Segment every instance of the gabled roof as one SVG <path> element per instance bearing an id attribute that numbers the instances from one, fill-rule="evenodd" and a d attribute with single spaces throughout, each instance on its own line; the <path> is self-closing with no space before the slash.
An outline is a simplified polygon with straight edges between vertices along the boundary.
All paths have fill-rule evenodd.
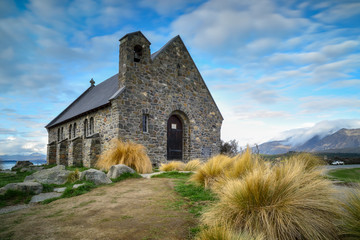
<path id="1" fill-rule="evenodd" d="M 152 43 L 143 35 L 141 31 L 137 31 L 135 32 L 129 33 L 124 36 L 119 40 L 120 42 L 125 38 L 132 35 L 136 35 L 141 34 L 144 39 L 150 44 Z"/>
<path id="2" fill-rule="evenodd" d="M 62 112 L 45 127 L 47 128 L 52 127 L 65 121 L 69 120 L 73 118 L 89 111 L 109 104 L 111 100 L 119 96 L 124 89 L 124 87 L 119 89 L 118 74 L 115 75 L 95 86 L 90 87 L 73 102 Z"/>

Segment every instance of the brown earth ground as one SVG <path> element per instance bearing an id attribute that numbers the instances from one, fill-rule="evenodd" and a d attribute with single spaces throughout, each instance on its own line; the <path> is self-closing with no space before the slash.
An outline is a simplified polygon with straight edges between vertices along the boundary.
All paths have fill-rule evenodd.
<path id="1" fill-rule="evenodd" d="M 118 183 L 97 188 L 86 194 L 71 198 L 61 199 L 45 205 L 38 205 L 34 207 L 0 215 L 0 239 L 19 239 L 23 240 L 32 239 L 104 239 L 143 240 L 164 239 L 168 240 L 177 239 L 190 239 L 190 228 L 197 226 L 197 220 L 192 214 L 188 213 L 184 206 L 177 204 L 181 198 L 173 190 L 175 180 L 171 179 L 157 178 L 159 179 L 129 179 Z"/>

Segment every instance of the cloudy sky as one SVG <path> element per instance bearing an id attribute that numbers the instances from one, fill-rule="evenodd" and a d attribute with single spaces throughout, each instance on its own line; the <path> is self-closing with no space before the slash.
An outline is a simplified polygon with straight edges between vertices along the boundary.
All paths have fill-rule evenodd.
<path id="1" fill-rule="evenodd" d="M 237 139 L 241 145 L 259 143 L 282 136 L 291 129 L 312 127 L 324 123 L 330 128 L 360 127 L 360 0 L 350 0 L 299 1 L 293 0 L 205 0 L 77 0 L 71 1 L 45 0 L 0 0 L 0 154 L 46 152 L 47 134 L 45 126 L 90 85 L 89 80 L 93 77 L 97 84 L 118 72 L 118 41 L 125 33 L 141 30 L 152 43 L 151 50 L 155 52 L 174 36 L 180 34 L 224 116 L 222 135 L 223 140 Z"/>

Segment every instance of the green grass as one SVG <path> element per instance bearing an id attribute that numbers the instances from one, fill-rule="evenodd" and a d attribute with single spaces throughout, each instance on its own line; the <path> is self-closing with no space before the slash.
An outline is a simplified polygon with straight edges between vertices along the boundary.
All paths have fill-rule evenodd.
<path id="1" fill-rule="evenodd" d="M 113 183 L 117 182 L 122 181 L 129 178 L 141 178 L 141 176 L 137 173 L 125 173 L 121 174 L 118 178 L 110 179 L 114 182 Z"/>
<path id="2" fill-rule="evenodd" d="M 2 195 L 0 195 L 0 207 L 4 207 L 17 204 L 26 203 L 26 204 L 29 203 L 34 193 L 30 192 L 24 192 L 16 190 L 13 190 L 9 189 Z"/>
<path id="3" fill-rule="evenodd" d="M 186 205 L 190 213 L 194 214 L 197 218 L 200 216 L 204 208 L 211 202 L 215 201 L 216 199 L 215 195 L 211 191 L 206 189 L 202 186 L 199 186 L 188 182 L 190 176 L 194 173 L 182 173 L 175 171 L 170 171 L 172 172 L 167 172 L 152 176 L 152 178 L 172 178 L 176 179 L 174 190 L 185 200 L 181 201 L 174 203 L 180 206 Z"/>
<path id="4" fill-rule="evenodd" d="M 206 207 L 212 202 L 216 200 L 216 196 L 209 190 L 205 189 L 203 186 L 199 186 L 192 183 L 188 183 L 185 179 L 181 179 L 181 180 L 176 181 L 175 186 L 174 188 L 177 193 L 184 198 L 188 208 L 189 212 L 193 214 L 197 217 L 199 217 L 203 211 L 205 207 Z"/>
<path id="5" fill-rule="evenodd" d="M 171 171 L 169 172 L 165 172 L 157 175 L 153 175 L 152 178 L 167 178 L 184 179 L 188 179 L 193 173 L 189 172 L 191 173 L 182 173 L 175 171 Z"/>
<path id="6" fill-rule="evenodd" d="M 0 187 L 2 187 L 10 183 L 12 183 L 23 182 L 26 176 L 30 175 L 35 172 L 17 172 L 16 174 L 0 173 Z"/>
<path id="7" fill-rule="evenodd" d="M 360 168 L 353 168 L 349 169 L 342 169 L 332 170 L 328 172 L 328 175 L 333 179 L 342 181 L 347 182 L 360 182 Z"/>
<path id="8" fill-rule="evenodd" d="M 86 167 L 80 166 L 82 167 L 70 166 L 66 166 L 65 169 L 71 171 L 75 171 L 77 168 L 79 172 L 82 172 L 91 169 Z"/>

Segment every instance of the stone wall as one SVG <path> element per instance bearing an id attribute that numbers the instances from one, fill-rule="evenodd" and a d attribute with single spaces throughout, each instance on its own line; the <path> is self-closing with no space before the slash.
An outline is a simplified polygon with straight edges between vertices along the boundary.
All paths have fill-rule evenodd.
<path id="1" fill-rule="evenodd" d="M 131 48 L 140 42 L 145 49 L 150 47 L 140 34 L 121 42 L 120 51 L 120 69 L 123 74 L 119 74 L 119 82 L 127 87 L 117 101 L 120 110 L 119 123 L 119 135 L 123 140 L 131 139 L 146 146 L 149 156 L 154 163 L 166 162 L 167 152 L 167 121 L 172 114 L 178 115 L 184 124 L 183 157 L 184 162 L 196 158 L 206 158 L 219 152 L 220 144 L 220 133 L 222 121 L 222 117 L 215 104 L 199 72 L 179 36 L 175 38 L 159 53 L 155 59 L 151 60 L 149 54 L 145 54 L 140 62 L 133 62 Z M 142 133 L 142 117 L 144 113 L 149 115 L 149 133 Z"/>
<path id="2" fill-rule="evenodd" d="M 89 113 L 73 120 L 48 129 L 49 139 L 49 143 L 54 142 L 58 145 L 56 150 L 54 151 L 56 155 L 56 163 L 61 164 L 74 165 L 82 165 L 82 164 L 90 166 L 90 158 L 92 159 L 92 162 L 96 162 L 95 155 L 97 156 L 100 154 L 94 154 L 90 157 L 92 143 L 86 144 L 86 139 L 84 132 L 84 123 L 86 118 L 90 123 L 90 117 L 94 117 L 94 134 L 99 142 L 100 149 L 96 151 L 99 152 L 106 150 L 109 146 L 110 139 L 117 138 L 118 130 L 118 112 L 116 104 L 109 104 L 111 105 Z M 75 122 L 77 126 L 75 138 L 71 133 L 71 139 L 69 139 L 69 128 L 71 124 L 73 127 Z M 58 129 L 64 128 L 64 140 L 58 141 Z M 61 149 L 64 153 L 66 147 L 66 154 L 60 154 Z M 49 158 L 48 156 L 48 163 L 50 163 Z M 60 148 L 60 142 L 62 147 Z"/>

